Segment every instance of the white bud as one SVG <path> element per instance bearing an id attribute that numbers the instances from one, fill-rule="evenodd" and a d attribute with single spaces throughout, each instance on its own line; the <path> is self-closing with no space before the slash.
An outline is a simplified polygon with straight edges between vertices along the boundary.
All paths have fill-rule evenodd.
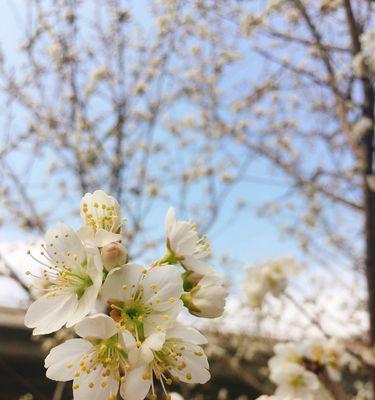
<path id="1" fill-rule="evenodd" d="M 104 246 L 101 250 L 101 256 L 103 264 L 106 270 L 109 271 L 116 267 L 127 263 L 128 255 L 127 249 L 119 242 L 113 242 Z"/>
<path id="2" fill-rule="evenodd" d="M 202 278 L 198 283 L 196 287 L 194 287 L 190 293 L 190 303 L 191 307 L 189 309 L 190 313 L 200 317 L 209 318 L 215 318 L 220 317 L 223 313 L 227 294 L 227 290 L 222 283 L 222 277 L 217 274 L 214 273 L 203 276 Z"/>

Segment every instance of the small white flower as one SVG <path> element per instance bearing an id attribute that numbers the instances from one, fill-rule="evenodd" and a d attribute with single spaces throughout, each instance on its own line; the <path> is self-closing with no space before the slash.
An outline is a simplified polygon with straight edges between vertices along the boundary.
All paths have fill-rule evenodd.
<path id="1" fill-rule="evenodd" d="M 333 339 L 317 339 L 304 342 L 304 357 L 317 365 L 325 368 L 331 380 L 338 381 L 341 379 L 341 371 L 344 366 L 349 364 L 352 360 L 352 358 L 347 352 L 343 344 L 332 338 Z"/>
<path id="2" fill-rule="evenodd" d="M 102 288 L 102 299 L 110 304 L 112 308 L 112 316 L 130 331 L 135 334 L 138 339 L 149 336 L 153 332 L 162 330 L 169 326 L 175 319 L 183 306 L 182 302 L 180 298 L 183 293 L 181 274 L 177 266 L 161 266 L 146 270 L 141 265 L 133 264 L 127 264 L 124 266 L 110 271 Z"/>
<path id="3" fill-rule="evenodd" d="M 81 218 L 84 226 L 78 231 L 79 236 L 87 243 L 98 247 L 102 247 L 112 242 L 116 242 L 121 240 L 121 232 L 120 207 L 117 201 L 114 197 L 107 195 L 103 190 L 98 190 L 91 193 L 86 193 L 81 202 Z"/>
<path id="4" fill-rule="evenodd" d="M 296 266 L 294 258 L 290 257 L 281 257 L 268 260 L 253 267 L 248 268 L 246 272 L 247 275 L 244 286 L 244 291 L 248 298 L 249 303 L 254 308 L 262 307 L 261 306 L 267 293 L 271 293 L 272 295 L 277 296 L 285 290 L 287 283 L 287 278 L 296 272 Z"/>
<path id="5" fill-rule="evenodd" d="M 277 386 L 275 395 L 283 399 L 293 399 L 314 400 L 314 392 L 318 390 L 320 387 L 319 381 L 316 375 L 297 364 L 287 363 L 282 367 L 271 371 L 270 378 Z"/>
<path id="6" fill-rule="evenodd" d="M 124 399 L 131 400 L 143 400 L 151 389 L 153 393 L 151 399 L 155 399 L 154 388 L 154 378 L 160 381 L 163 389 L 168 399 L 172 398 L 167 393 L 166 387 L 165 383 L 171 384 L 173 379 L 187 383 L 206 383 L 210 377 L 207 358 L 199 345 L 207 343 L 206 338 L 197 331 L 195 329 L 181 326 L 176 326 L 166 331 L 155 333 L 145 340 L 140 349 L 140 354 L 138 362 L 139 366 L 130 371 L 127 376 L 125 383 L 121 388 L 121 394 Z"/>
<path id="7" fill-rule="evenodd" d="M 210 318 L 215 318 L 220 317 L 223 313 L 227 294 L 227 290 L 223 284 L 223 279 L 221 275 L 214 273 L 202 276 L 194 288 L 186 295 L 185 295 L 188 300 L 188 307 L 191 314 L 201 317 Z"/>
<path id="8" fill-rule="evenodd" d="M 30 305 L 25 317 L 25 325 L 30 328 L 35 328 L 32 334 L 47 334 L 58 330 L 65 324 L 70 327 L 77 323 L 91 311 L 95 304 L 102 281 L 102 273 L 103 267 L 98 249 L 85 247 L 73 229 L 60 222 L 56 228 L 48 230 L 45 237 L 45 244 L 41 253 L 45 261 L 39 261 L 44 267 L 43 274 L 41 278 L 43 282 L 45 294 Z"/>
<path id="9" fill-rule="evenodd" d="M 85 400 L 93 398 L 97 400 L 116 400 L 119 387 L 126 378 L 126 371 L 130 369 L 130 360 L 134 355 L 134 346 L 127 347 L 127 343 L 132 343 L 133 339 L 129 332 L 118 330 L 114 321 L 103 313 L 84 319 L 76 325 L 75 332 L 82 338 L 71 339 L 52 349 L 45 360 L 46 374 L 49 379 L 60 381 L 66 381 L 73 380 L 73 390 L 74 400 Z"/>
<path id="10" fill-rule="evenodd" d="M 204 237 L 199 238 L 196 227 L 192 222 L 186 221 L 180 221 L 176 220 L 174 208 L 170 208 L 167 213 L 165 221 L 167 238 L 167 248 L 169 252 L 165 258 L 167 259 L 171 259 L 173 263 L 180 262 L 185 269 L 190 270 L 203 275 L 213 272 L 213 268 L 204 260 L 210 256 L 210 250 L 209 245 Z"/>

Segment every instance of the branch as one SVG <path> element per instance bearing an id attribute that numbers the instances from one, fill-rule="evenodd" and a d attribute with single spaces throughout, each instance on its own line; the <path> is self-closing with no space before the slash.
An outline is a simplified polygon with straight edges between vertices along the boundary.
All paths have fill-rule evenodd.
<path id="1" fill-rule="evenodd" d="M 328 390 L 335 400 L 349 400 L 350 398 L 346 393 L 343 388 L 341 384 L 330 379 L 330 378 L 325 368 L 324 370 L 320 372 L 317 374 L 321 382 L 327 390 Z"/>

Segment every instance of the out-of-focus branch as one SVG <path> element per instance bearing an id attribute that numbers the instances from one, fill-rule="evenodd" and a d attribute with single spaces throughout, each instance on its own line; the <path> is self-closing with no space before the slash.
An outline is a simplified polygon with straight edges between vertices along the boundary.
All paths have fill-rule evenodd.
<path id="1" fill-rule="evenodd" d="M 317 374 L 321 382 L 333 397 L 336 400 L 349 400 L 350 398 L 346 392 L 344 390 L 341 383 L 340 382 L 336 382 L 331 379 L 330 378 L 325 368 Z"/>
<path id="2" fill-rule="evenodd" d="M 58 382 L 56 385 L 56 387 L 53 395 L 52 400 L 61 400 L 63 397 L 65 387 L 66 383 L 67 382 Z"/>

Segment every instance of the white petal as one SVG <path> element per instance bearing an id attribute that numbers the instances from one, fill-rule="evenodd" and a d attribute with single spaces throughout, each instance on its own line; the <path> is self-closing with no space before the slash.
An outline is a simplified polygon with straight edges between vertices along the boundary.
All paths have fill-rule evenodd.
<path id="1" fill-rule="evenodd" d="M 212 274 L 215 271 L 213 267 L 209 264 L 196 257 L 191 255 L 192 256 L 185 256 L 183 261 L 182 261 L 184 266 L 188 269 L 202 275 Z"/>
<path id="2" fill-rule="evenodd" d="M 161 350 L 165 341 L 165 333 L 163 332 L 156 332 L 152 334 L 143 342 L 143 343 L 141 347 L 140 352 L 141 357 L 145 363 L 149 363 L 154 359 L 154 355 L 152 351 L 152 350 L 157 351 Z"/>
<path id="3" fill-rule="evenodd" d="M 189 383 L 198 383 L 203 384 L 207 382 L 210 378 L 210 374 L 206 367 L 207 365 L 207 359 L 204 353 L 202 356 L 197 356 L 196 354 L 185 351 L 182 356 L 187 368 L 180 372 L 177 368 L 173 368 L 173 375 L 177 375 L 182 382 Z M 192 374 L 189 380 L 188 378 L 188 373 Z"/>
<path id="4" fill-rule="evenodd" d="M 144 400 L 148 393 L 150 389 L 151 383 L 151 379 L 143 379 L 144 375 L 150 372 L 148 365 L 143 365 L 127 373 L 125 381 L 121 386 L 120 393 L 123 399 L 128 400 Z"/>
<path id="5" fill-rule="evenodd" d="M 165 341 L 166 336 L 164 332 L 156 332 L 151 335 L 145 340 L 143 344 L 144 344 L 151 349 L 155 351 L 157 351 L 161 350 Z"/>
<path id="6" fill-rule="evenodd" d="M 75 326 L 75 332 L 80 336 L 84 338 L 94 338 L 107 339 L 115 335 L 118 331 L 112 318 L 104 314 L 97 314 L 92 316 L 91 316 L 84 319 Z"/>
<path id="7" fill-rule="evenodd" d="M 170 207 L 167 212 L 165 219 L 165 225 L 167 233 L 167 235 L 170 231 L 170 230 L 176 221 L 175 212 L 174 208 Z"/>
<path id="8" fill-rule="evenodd" d="M 88 315 L 95 305 L 99 290 L 99 287 L 92 285 L 86 289 L 82 297 L 79 299 L 78 304 L 76 309 L 67 322 L 66 326 L 69 328 L 73 326 L 80 321 L 87 315 Z"/>
<path id="9" fill-rule="evenodd" d="M 34 335 L 51 333 L 60 329 L 70 317 L 75 310 L 77 305 L 77 298 L 75 293 L 71 293 L 73 294 L 50 297 L 46 294 L 31 304 L 26 313 L 24 322 L 27 327 L 31 328 L 35 328 L 33 332 Z"/>
<path id="10" fill-rule="evenodd" d="M 77 234 L 81 241 L 87 244 L 94 245 L 95 232 L 93 228 L 90 226 L 84 226 L 79 229 L 78 228 Z"/>
<path id="11" fill-rule="evenodd" d="M 131 298 L 131 294 L 135 291 L 133 285 L 137 286 L 142 278 L 144 269 L 141 265 L 133 264 L 127 264 L 122 267 L 111 270 L 107 277 L 105 282 L 102 288 L 102 293 L 103 301 L 107 302 L 109 299 L 123 301 L 129 300 Z"/>
<path id="12" fill-rule="evenodd" d="M 173 325 L 177 317 L 182 310 L 184 306 L 181 300 L 177 300 L 177 301 L 173 303 L 173 307 L 161 313 L 152 313 L 144 317 L 144 332 L 146 337 L 159 330 L 160 327 L 163 330 L 167 329 L 169 326 Z M 166 314 L 169 318 L 164 318 Z"/>
<path id="13" fill-rule="evenodd" d="M 143 298 L 145 302 L 155 304 L 155 309 L 164 309 L 166 305 L 168 309 L 172 305 L 169 299 L 179 299 L 183 293 L 183 283 L 179 267 L 171 265 L 165 266 L 155 267 L 149 270 L 146 274 L 142 284 L 144 291 Z M 160 305 L 157 307 L 156 299 Z M 161 304 L 166 302 L 163 307 Z"/>
<path id="14" fill-rule="evenodd" d="M 197 232 L 193 230 L 191 225 L 189 222 L 181 221 L 177 221 L 173 226 L 170 232 L 169 238 L 171 247 L 174 252 L 179 255 L 192 255 L 196 248 L 197 243 L 199 239 Z"/>
<path id="15" fill-rule="evenodd" d="M 56 227 L 48 230 L 45 236 L 46 247 L 53 259 L 58 260 L 62 259 L 69 265 L 74 267 L 75 263 L 79 265 L 85 260 L 86 256 L 85 248 L 77 234 L 72 228 L 65 224 L 60 222 Z M 74 260 L 74 256 L 77 256 L 77 261 Z"/>
<path id="16" fill-rule="evenodd" d="M 95 235 L 94 242 L 97 247 L 103 247 L 108 244 L 112 242 L 116 242 L 121 240 L 121 234 L 114 233 L 107 231 L 103 229 L 98 229 L 98 230 Z"/>
<path id="17" fill-rule="evenodd" d="M 203 335 L 197 330 L 191 327 L 186 327 L 181 325 L 177 326 L 171 328 L 167 330 L 166 335 L 166 339 L 172 339 L 181 340 L 188 343 L 194 343 L 192 344 L 200 345 L 208 343 L 207 338 Z"/>
<path id="18" fill-rule="evenodd" d="M 118 391 L 119 383 L 113 374 L 103 377 L 103 373 L 108 369 L 102 365 L 98 365 L 95 371 L 92 369 L 89 374 L 83 372 L 79 377 L 74 379 L 74 384 L 78 384 L 78 388 L 73 390 L 74 396 L 74 400 L 86 400 L 90 399 L 95 400 L 107 400 L 113 396 L 117 397 L 116 396 Z M 92 388 L 88 385 L 92 383 L 93 384 Z"/>
<path id="19" fill-rule="evenodd" d="M 79 363 L 84 353 L 89 353 L 93 346 L 90 342 L 82 339 L 70 339 L 64 343 L 53 348 L 45 360 L 45 366 L 47 370 L 46 374 L 49 379 L 61 381 L 73 380 L 75 371 L 80 369 Z"/>
<path id="20" fill-rule="evenodd" d="M 140 363 L 143 364 L 145 363 L 148 364 L 152 362 L 154 358 L 154 355 L 151 349 L 147 346 L 143 344 L 140 349 Z"/>
<path id="21" fill-rule="evenodd" d="M 126 330 L 122 330 L 120 334 L 120 339 L 123 343 L 128 353 L 128 357 L 130 365 L 133 366 L 137 363 L 139 350 L 136 344 L 136 341 L 134 337 L 130 332 Z"/>

